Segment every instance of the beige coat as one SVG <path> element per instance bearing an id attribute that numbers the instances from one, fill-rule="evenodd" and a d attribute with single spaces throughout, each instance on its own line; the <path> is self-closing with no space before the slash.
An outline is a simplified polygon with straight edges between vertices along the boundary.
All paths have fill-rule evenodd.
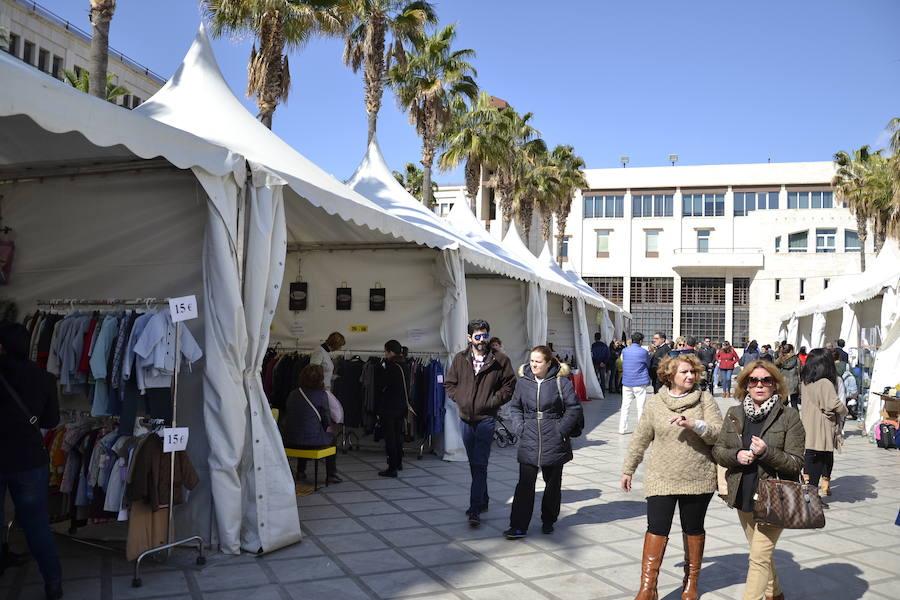
<path id="1" fill-rule="evenodd" d="M 840 447 L 842 439 L 840 429 L 841 417 L 848 414 L 847 407 L 840 400 L 834 385 L 827 379 L 821 379 L 810 384 L 801 383 L 800 389 L 801 397 L 801 418 L 805 431 L 805 448 L 809 450 L 824 451 L 834 451 L 836 447 Z"/>

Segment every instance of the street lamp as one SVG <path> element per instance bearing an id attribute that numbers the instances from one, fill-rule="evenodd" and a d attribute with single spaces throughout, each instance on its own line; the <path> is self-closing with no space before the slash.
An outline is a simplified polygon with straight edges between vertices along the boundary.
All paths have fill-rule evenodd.
<path id="1" fill-rule="evenodd" d="M 678 161 L 679 157 L 677 154 L 670 154 L 668 157 L 669 161 L 671 162 L 672 166 L 675 166 L 676 162 Z"/>
<path id="2" fill-rule="evenodd" d="M 619 161 L 622 165 L 624 169 L 629 162 L 630 162 L 630 158 L 627 156 L 621 156 L 619 160 Z"/>

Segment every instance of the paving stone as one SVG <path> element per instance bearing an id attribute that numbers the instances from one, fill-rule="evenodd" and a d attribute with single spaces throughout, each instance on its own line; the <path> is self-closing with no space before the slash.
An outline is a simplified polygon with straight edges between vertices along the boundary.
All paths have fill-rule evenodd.
<path id="1" fill-rule="evenodd" d="M 370 533 L 356 533 L 354 534 L 347 534 L 319 536 L 317 540 L 332 552 L 337 553 L 358 552 L 383 549 L 388 547 L 381 539 Z"/>
<path id="2" fill-rule="evenodd" d="M 384 549 L 338 555 L 339 559 L 348 570 L 354 574 L 361 575 L 407 569 L 415 567 L 410 561 L 393 549 Z"/>
<path id="3" fill-rule="evenodd" d="M 179 571 L 142 573 L 141 577 L 143 586 L 133 589 L 131 576 L 112 577 L 112 588 L 113 598 L 120 600 L 186 594 L 188 591 L 187 582 L 183 573 Z M 69 598 L 68 585 L 65 590 L 67 599 Z"/>
<path id="4" fill-rule="evenodd" d="M 206 591 L 225 590 L 239 587 L 260 586 L 270 583 L 268 577 L 257 562 L 246 564 L 227 564 L 206 568 L 194 574 L 196 580 L 201 590 Z"/>
<path id="5" fill-rule="evenodd" d="M 523 583 L 518 583 L 501 584 L 477 589 L 465 590 L 464 595 L 472 600 L 543 600 L 551 597 Z"/>
<path id="6" fill-rule="evenodd" d="M 311 581 L 305 581 L 301 583 L 287 583 L 283 585 L 294 600 L 326 599 L 333 600 L 369 600 L 372 596 L 350 578 L 336 578 Z"/>
<path id="7" fill-rule="evenodd" d="M 408 549 L 407 554 L 416 562 L 426 567 L 437 566 L 462 562 L 476 561 L 481 559 L 477 554 L 459 545 L 444 543 L 430 545 L 418 546 Z"/>
<path id="8" fill-rule="evenodd" d="M 401 548 L 405 548 L 431 544 L 447 542 L 449 537 L 429 527 L 417 527 L 413 528 L 386 531 L 380 532 L 380 535 L 396 547 Z"/>
<path id="9" fill-rule="evenodd" d="M 493 560 L 497 565 L 511 572 L 519 578 L 528 579 L 541 578 L 577 570 L 575 566 L 566 562 L 543 553 L 537 553 L 524 555 L 500 558 Z"/>
<path id="10" fill-rule="evenodd" d="M 270 584 L 249 588 L 222 590 L 218 590 L 214 592 L 204 593 L 204 597 L 213 600 L 282 600 L 282 596 L 280 590 L 281 586 L 277 584 Z"/>
<path id="11" fill-rule="evenodd" d="M 396 513 L 400 512 L 400 510 L 386 501 L 378 501 L 374 502 L 364 502 L 348 504 L 344 506 L 344 510 L 354 516 L 369 516 L 374 515 Z"/>
<path id="12" fill-rule="evenodd" d="M 347 575 L 329 556 L 320 556 L 288 560 L 269 561 L 268 565 L 273 571 L 279 582 L 284 583 L 321 579 Z"/>
<path id="13" fill-rule="evenodd" d="M 360 519 L 372 529 L 377 531 L 415 527 L 422 526 L 422 522 L 406 514 L 391 514 L 387 515 L 382 515 L 363 517 Z"/>
<path id="14" fill-rule="evenodd" d="M 378 598 L 393 598 L 423 594 L 430 594 L 446 590 L 445 585 L 421 570 L 409 570 L 389 573 L 362 576 L 362 581 L 368 586 L 374 590 Z"/>
<path id="15" fill-rule="evenodd" d="M 597 600 L 615 597 L 621 595 L 622 590 L 588 573 L 576 572 L 535 580 L 534 583 L 544 590 L 563 600 Z"/>
<path id="16" fill-rule="evenodd" d="M 471 562 L 430 568 L 432 572 L 455 588 L 463 588 L 472 587 L 494 583 L 499 583 L 514 580 L 511 576 L 494 566 L 483 562 Z"/>
<path id="17" fill-rule="evenodd" d="M 302 523 L 303 527 L 312 533 L 317 535 L 321 535 L 345 533 L 352 533 L 365 531 L 364 527 L 351 518 L 345 516 L 344 518 L 315 520 L 307 521 Z"/>

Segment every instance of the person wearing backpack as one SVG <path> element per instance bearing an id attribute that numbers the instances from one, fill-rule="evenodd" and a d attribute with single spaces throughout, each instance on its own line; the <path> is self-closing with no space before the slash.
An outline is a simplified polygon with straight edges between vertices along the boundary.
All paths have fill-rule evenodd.
<path id="1" fill-rule="evenodd" d="M 705 368 L 695 354 L 684 354 L 663 360 L 658 372 L 663 387 L 647 401 L 624 462 L 621 486 L 626 493 L 632 489 L 632 478 L 652 441 L 653 447 L 644 478 L 644 490 L 647 502 L 647 530 L 644 537 L 641 584 L 635 600 L 654 600 L 658 597 L 657 582 L 677 504 L 679 508 L 685 555 L 682 600 L 695 600 L 699 597 L 698 582 L 705 544 L 705 516 L 710 500 L 717 487 L 717 469 L 711 453 L 723 424 L 722 415 L 713 396 L 698 386 Z"/>
<path id="2" fill-rule="evenodd" d="M 537 474 L 541 471 L 545 484 L 541 509 L 542 533 L 551 534 L 560 511 L 563 464 L 572 460 L 573 456 L 570 438 L 581 434 L 584 425 L 583 410 L 569 378 L 569 366 L 553 358 L 552 352 L 548 346 L 537 346 L 531 350 L 529 364 L 521 365 L 510 406 L 512 429 L 519 437 L 517 460 L 519 464 L 519 478 L 515 491 L 510 517 L 510 527 L 503 534 L 508 539 L 520 539 L 526 536 L 533 512 Z"/>

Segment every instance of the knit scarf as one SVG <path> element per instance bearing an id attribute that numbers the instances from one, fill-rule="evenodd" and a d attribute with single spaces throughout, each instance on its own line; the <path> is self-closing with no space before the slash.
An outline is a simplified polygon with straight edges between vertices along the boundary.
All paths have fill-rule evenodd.
<path id="1" fill-rule="evenodd" d="M 779 401 L 779 396 L 775 394 L 758 408 L 757 408 L 749 394 L 745 398 L 743 405 L 744 410 L 747 417 L 751 422 L 760 422 L 764 420 L 775 405 Z"/>

